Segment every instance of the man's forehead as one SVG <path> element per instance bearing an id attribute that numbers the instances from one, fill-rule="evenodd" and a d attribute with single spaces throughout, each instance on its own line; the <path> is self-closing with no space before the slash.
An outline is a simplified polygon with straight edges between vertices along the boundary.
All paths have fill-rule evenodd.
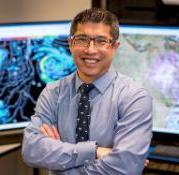
<path id="1" fill-rule="evenodd" d="M 98 22 L 100 23 L 92 22 L 86 22 L 84 23 L 79 23 L 77 26 L 75 33 L 85 33 L 83 34 L 91 33 L 89 34 L 96 36 L 94 35 L 108 36 L 108 37 L 110 36 L 111 38 L 111 30 L 110 26 L 105 24 L 106 23 Z"/>

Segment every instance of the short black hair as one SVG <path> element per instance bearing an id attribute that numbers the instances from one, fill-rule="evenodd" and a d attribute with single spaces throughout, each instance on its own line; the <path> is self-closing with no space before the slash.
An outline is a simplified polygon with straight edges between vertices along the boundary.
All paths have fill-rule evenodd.
<path id="1" fill-rule="evenodd" d="M 119 22 L 116 16 L 117 15 L 115 15 L 109 11 L 101 9 L 95 8 L 90 8 L 92 9 L 87 9 L 81 12 L 75 16 L 72 22 L 71 28 L 70 30 L 70 34 L 71 36 L 74 35 L 77 29 L 78 24 L 81 24 L 89 22 L 98 23 L 103 23 L 107 25 L 111 28 L 110 31 L 111 35 L 113 38 L 113 40 L 118 40 L 119 36 Z"/>

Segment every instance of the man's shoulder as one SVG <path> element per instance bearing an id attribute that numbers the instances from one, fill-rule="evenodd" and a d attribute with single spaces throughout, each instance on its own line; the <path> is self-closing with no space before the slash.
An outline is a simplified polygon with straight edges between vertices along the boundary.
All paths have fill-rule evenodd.
<path id="1" fill-rule="evenodd" d="M 143 85 L 136 81 L 132 78 L 119 72 L 117 72 L 117 76 L 116 81 L 117 86 L 120 88 L 121 92 L 122 92 L 126 95 L 128 96 L 132 96 L 136 94 L 140 94 L 139 93 L 144 95 L 144 94 L 148 96 L 150 96 L 149 92 L 148 91 L 144 86 L 145 85 Z"/>
<path id="2" fill-rule="evenodd" d="M 141 88 L 144 87 L 133 79 L 133 78 L 126 75 L 118 71 L 117 70 L 117 74 L 116 83 L 120 84 L 120 86 L 127 88 Z"/>
<path id="3" fill-rule="evenodd" d="M 73 73 L 69 75 L 53 82 L 52 83 L 48 83 L 46 87 L 46 89 L 48 89 L 50 91 L 57 91 L 65 89 L 71 86 L 73 86 L 74 79 L 75 75 L 75 73 Z"/>

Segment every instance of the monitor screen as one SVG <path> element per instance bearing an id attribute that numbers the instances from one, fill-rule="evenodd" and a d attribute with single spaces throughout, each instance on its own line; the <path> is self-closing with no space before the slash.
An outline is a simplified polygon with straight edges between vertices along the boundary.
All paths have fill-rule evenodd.
<path id="1" fill-rule="evenodd" d="M 28 123 L 30 117 L 34 112 L 36 101 L 42 89 L 49 83 L 68 75 L 76 70 L 73 60 L 68 48 L 67 39 L 70 27 L 70 22 L 51 22 L 47 23 L 32 23 L 12 25 L 0 25 L 0 130 L 19 128 L 25 127 Z M 120 25 L 120 46 L 114 59 L 114 66 L 121 72 L 131 77 L 140 84 L 142 84 L 150 92 L 153 97 L 153 131 L 163 133 L 179 134 L 179 28 L 171 27 Z"/>
<path id="2" fill-rule="evenodd" d="M 19 128 L 25 127 L 28 123 L 30 116 L 34 113 L 34 109 L 38 96 L 47 83 L 49 83 L 68 75 L 76 70 L 75 66 L 68 47 L 67 38 L 69 34 L 70 22 L 50 22 L 48 23 L 40 23 L 8 24 L 0 25 L 0 130 Z"/>
<path id="3" fill-rule="evenodd" d="M 153 97 L 153 131 L 158 132 L 175 134 L 179 134 L 179 28 L 171 27 L 144 26 L 131 26 L 125 25 L 120 28 L 121 35 L 120 40 L 121 44 L 116 55 L 114 62 L 114 66 L 121 72 L 132 77 L 136 81 L 141 84 L 147 89 Z"/>

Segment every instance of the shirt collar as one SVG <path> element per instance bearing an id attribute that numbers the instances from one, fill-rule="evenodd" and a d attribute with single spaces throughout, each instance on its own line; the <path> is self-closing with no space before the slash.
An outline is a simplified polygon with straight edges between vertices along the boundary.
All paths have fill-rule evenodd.
<path id="1" fill-rule="evenodd" d="M 78 75 L 77 71 L 76 70 L 75 79 L 75 89 L 77 93 L 79 89 L 79 88 L 83 82 L 81 80 Z"/>
<path id="2" fill-rule="evenodd" d="M 95 87 L 96 88 L 98 89 L 100 93 L 104 93 L 104 92 L 109 85 L 110 85 L 112 81 L 116 76 L 116 72 L 113 66 L 111 66 L 108 71 L 96 80 L 93 83 Z M 82 81 L 79 77 L 76 71 L 75 78 L 75 89 L 77 93 L 79 89 L 79 88 L 83 82 Z"/>

